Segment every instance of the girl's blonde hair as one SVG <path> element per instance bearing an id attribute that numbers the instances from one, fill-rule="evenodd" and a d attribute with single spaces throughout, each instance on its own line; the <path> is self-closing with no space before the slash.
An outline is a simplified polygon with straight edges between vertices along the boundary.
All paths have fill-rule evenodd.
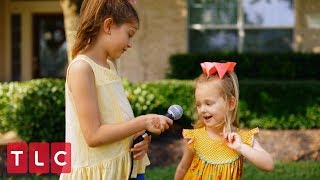
<path id="1" fill-rule="evenodd" d="M 139 19 L 138 15 L 136 11 L 132 5 L 128 0 L 84 0 L 81 7 L 80 11 L 79 26 L 77 31 L 75 43 L 72 52 L 72 58 L 74 58 L 91 43 L 92 39 L 96 36 L 103 22 L 107 18 L 112 18 L 116 25 L 121 25 L 127 23 L 139 23 Z"/>
<path id="2" fill-rule="evenodd" d="M 208 82 L 212 82 L 217 80 L 220 82 L 220 86 L 216 86 L 221 89 L 221 94 L 225 101 L 229 103 L 230 103 L 231 98 L 234 97 L 235 101 L 235 106 L 234 110 L 230 111 L 225 115 L 224 132 L 231 132 L 231 125 L 237 127 L 239 126 L 238 115 L 239 95 L 239 87 L 237 75 L 233 72 L 227 72 L 222 79 L 220 79 L 217 73 L 212 75 L 207 76 L 205 73 L 201 74 L 195 81 L 195 88 L 196 86 L 196 89 L 198 84 Z M 200 128 L 205 126 L 204 122 L 199 118 L 194 124 L 193 123 L 194 128 Z"/>

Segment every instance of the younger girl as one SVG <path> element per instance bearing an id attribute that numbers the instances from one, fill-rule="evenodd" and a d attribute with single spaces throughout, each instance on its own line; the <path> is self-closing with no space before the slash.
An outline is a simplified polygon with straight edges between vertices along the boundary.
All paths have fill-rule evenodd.
<path id="1" fill-rule="evenodd" d="M 254 134 L 258 132 L 257 128 L 247 131 L 238 129 L 238 122 L 237 118 L 238 114 L 239 92 L 238 80 L 236 75 L 233 70 L 236 63 L 232 62 L 223 63 L 207 62 L 201 64 L 203 72 L 196 80 L 195 98 L 199 119 L 194 126 L 194 130 L 183 130 L 183 137 L 189 140 L 181 161 L 177 168 L 175 175 L 175 180 L 184 179 L 213 179 L 236 180 L 242 178 L 243 156 L 259 168 L 266 171 L 272 171 L 274 165 L 273 160 L 269 153 L 265 151 L 254 137 Z"/>
<path id="2" fill-rule="evenodd" d="M 137 13 L 131 3 L 127 0 L 84 0 L 80 12 L 80 20 L 75 43 L 72 53 L 74 59 L 68 68 L 66 78 L 66 142 L 71 142 L 71 173 L 65 173 L 61 174 L 60 179 L 80 180 L 84 179 L 91 180 L 127 180 L 130 174 L 135 178 L 139 174 L 143 174 L 149 162 L 148 157 L 145 155 L 148 148 L 149 138 L 137 144 L 131 150 L 132 140 L 145 130 L 158 134 L 166 129 L 172 124 L 172 120 L 164 116 L 153 114 L 141 116 L 135 118 L 123 88 L 121 79 L 117 74 L 114 64 L 115 59 L 118 59 L 127 49 L 132 47 L 132 38 L 136 32 L 139 26 L 139 19 Z M 142 160 L 134 162 L 133 170 L 131 172 L 131 152 L 135 153 L 134 158 Z"/>

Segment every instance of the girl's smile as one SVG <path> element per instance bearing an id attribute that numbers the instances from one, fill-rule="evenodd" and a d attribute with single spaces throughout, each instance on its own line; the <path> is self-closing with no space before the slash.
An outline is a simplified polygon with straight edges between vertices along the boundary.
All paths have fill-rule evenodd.
<path id="1" fill-rule="evenodd" d="M 210 122 L 212 118 L 212 116 L 203 116 L 203 118 L 202 116 L 203 120 L 206 124 Z"/>
<path id="2" fill-rule="evenodd" d="M 200 117 L 207 127 L 216 127 L 224 124 L 225 119 L 225 115 L 227 114 L 226 102 L 221 95 L 221 92 L 220 88 L 216 88 L 221 85 L 219 85 L 219 80 L 215 81 L 201 83 L 197 85 L 195 94 L 196 100 L 197 110 L 199 117 Z"/>

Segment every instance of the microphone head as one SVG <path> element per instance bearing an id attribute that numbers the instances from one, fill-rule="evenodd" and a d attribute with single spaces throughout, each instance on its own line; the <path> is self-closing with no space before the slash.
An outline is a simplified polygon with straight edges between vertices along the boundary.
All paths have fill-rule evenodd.
<path id="1" fill-rule="evenodd" d="M 174 104 L 176 105 L 171 105 L 168 109 L 167 113 L 172 115 L 174 121 L 175 120 L 180 119 L 182 117 L 183 113 L 183 108 L 182 110 L 181 106 Z"/>

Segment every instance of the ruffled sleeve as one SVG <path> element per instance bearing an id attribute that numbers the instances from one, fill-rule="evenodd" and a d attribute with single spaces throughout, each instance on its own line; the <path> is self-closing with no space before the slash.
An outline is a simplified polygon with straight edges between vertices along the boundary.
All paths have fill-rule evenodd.
<path id="1" fill-rule="evenodd" d="M 254 135 L 258 133 L 259 133 L 259 128 L 256 128 L 252 129 L 248 131 L 243 131 L 238 134 L 241 136 L 243 143 L 248 145 L 251 146 L 253 145 Z"/>
<path id="2" fill-rule="evenodd" d="M 188 140 L 188 146 L 190 149 L 194 149 L 194 145 L 195 141 L 194 136 L 194 130 L 192 129 L 183 129 L 182 134 L 184 138 Z"/>

